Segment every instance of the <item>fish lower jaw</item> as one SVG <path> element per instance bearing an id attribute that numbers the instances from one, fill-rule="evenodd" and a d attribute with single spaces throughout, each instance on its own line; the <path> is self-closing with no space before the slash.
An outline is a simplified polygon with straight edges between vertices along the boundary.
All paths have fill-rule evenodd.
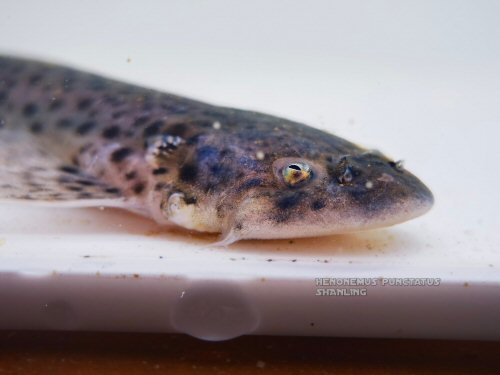
<path id="1" fill-rule="evenodd" d="M 234 233 L 230 236 L 237 240 L 246 239 L 279 239 L 302 238 L 336 235 L 360 232 L 388 227 L 408 221 L 424 214 L 430 210 L 432 204 L 400 210 L 398 213 L 389 213 L 372 220 L 364 218 L 345 220 L 332 221 L 337 223 L 336 225 L 314 224 L 310 225 L 304 224 L 285 224 L 281 226 L 263 226 L 255 228 L 248 228 L 240 233 Z"/>

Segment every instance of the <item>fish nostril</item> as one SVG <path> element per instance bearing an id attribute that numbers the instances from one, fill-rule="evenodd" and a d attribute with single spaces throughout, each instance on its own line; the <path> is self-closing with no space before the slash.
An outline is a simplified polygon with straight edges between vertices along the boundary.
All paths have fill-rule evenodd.
<path id="1" fill-rule="evenodd" d="M 391 167 L 400 172 L 402 172 L 404 169 L 404 162 L 403 160 L 399 160 L 397 161 L 389 161 L 388 163 Z"/>
<path id="2" fill-rule="evenodd" d="M 353 172 L 351 167 L 349 166 L 347 166 L 344 171 L 338 178 L 339 183 L 343 184 L 351 182 L 353 179 Z"/>
<path id="3" fill-rule="evenodd" d="M 348 156 L 344 156 L 339 159 L 337 163 L 331 163 L 327 164 L 327 171 L 332 180 L 337 182 L 341 185 L 347 184 L 353 181 L 354 177 L 359 176 L 359 171 L 356 170 L 349 161 Z"/>

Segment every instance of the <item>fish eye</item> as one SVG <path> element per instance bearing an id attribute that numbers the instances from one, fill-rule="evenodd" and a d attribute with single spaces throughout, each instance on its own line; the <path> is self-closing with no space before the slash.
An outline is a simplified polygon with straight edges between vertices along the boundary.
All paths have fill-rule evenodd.
<path id="1" fill-rule="evenodd" d="M 283 167 L 282 173 L 284 181 L 286 184 L 292 187 L 298 184 L 308 180 L 312 177 L 312 171 L 310 166 L 306 163 L 302 163 L 296 162 L 298 163 L 291 163 L 284 168 Z"/>

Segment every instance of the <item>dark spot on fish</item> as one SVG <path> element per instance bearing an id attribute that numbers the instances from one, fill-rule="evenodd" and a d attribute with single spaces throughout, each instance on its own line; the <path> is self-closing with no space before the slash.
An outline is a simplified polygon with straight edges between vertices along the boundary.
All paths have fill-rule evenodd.
<path id="1" fill-rule="evenodd" d="M 34 86 L 39 84 L 40 83 L 42 79 L 42 75 L 37 73 L 32 75 L 28 78 L 28 83 L 30 86 Z"/>
<path id="2" fill-rule="evenodd" d="M 145 184 L 143 183 L 137 183 L 133 188 L 134 193 L 138 195 L 142 193 L 143 192 L 145 188 Z"/>
<path id="3" fill-rule="evenodd" d="M 36 135 L 42 133 L 43 131 L 43 124 L 39 122 L 35 122 L 31 124 L 30 129 L 31 133 L 36 134 Z"/>
<path id="4" fill-rule="evenodd" d="M 222 164 L 213 164 L 209 166 L 210 174 L 208 177 L 208 181 L 205 186 L 207 191 L 222 184 L 224 184 L 232 180 L 234 173 L 233 169 L 229 166 Z"/>
<path id="5" fill-rule="evenodd" d="M 196 165 L 192 164 L 186 164 L 180 169 L 179 174 L 179 179 L 185 182 L 191 182 L 197 179 L 198 169 Z"/>
<path id="6" fill-rule="evenodd" d="M 95 182 L 89 180 L 85 180 L 79 179 L 80 180 L 75 180 L 75 183 L 85 186 L 94 186 L 95 184 Z"/>
<path id="7" fill-rule="evenodd" d="M 121 131 L 119 127 L 117 126 L 111 126 L 103 130 L 102 135 L 104 138 L 109 139 L 114 139 L 118 137 L 120 135 Z"/>
<path id="8" fill-rule="evenodd" d="M 198 143 L 202 135 L 203 137 L 203 133 L 199 133 L 199 134 L 194 135 L 187 139 L 186 144 L 189 145 L 194 145 Z"/>
<path id="9" fill-rule="evenodd" d="M 242 230 L 243 226 L 242 223 L 236 223 L 235 228 L 237 230 Z"/>
<path id="10" fill-rule="evenodd" d="M 15 87 L 16 86 L 18 82 L 15 79 L 5 78 L 1 81 L 0 82 L 0 86 L 3 86 L 7 88 L 7 89 L 11 89 Z"/>
<path id="11" fill-rule="evenodd" d="M 74 191 L 78 192 L 83 190 L 84 189 L 80 186 L 76 186 L 70 185 L 71 186 L 66 186 L 66 189 L 72 191 Z"/>
<path id="12" fill-rule="evenodd" d="M 117 188 L 107 188 L 104 190 L 106 193 L 113 194 L 119 194 L 120 192 L 121 191 Z"/>
<path id="13" fill-rule="evenodd" d="M 219 157 L 219 152 L 217 148 L 210 146 L 203 146 L 198 149 L 197 154 L 197 158 L 199 163 L 210 162 L 214 162 L 218 161 Z"/>
<path id="14" fill-rule="evenodd" d="M 83 123 L 76 128 L 76 133 L 79 135 L 85 135 L 92 131 L 96 126 L 96 123 L 93 121 L 87 121 Z"/>
<path id="15" fill-rule="evenodd" d="M 156 135 L 160 132 L 160 129 L 163 124 L 163 122 L 161 121 L 155 121 L 144 129 L 143 133 L 144 137 L 148 137 Z"/>
<path id="16" fill-rule="evenodd" d="M 160 175 L 168 173 L 168 169 L 164 167 L 158 167 L 160 168 L 153 169 L 152 174 L 155 175 Z"/>
<path id="17" fill-rule="evenodd" d="M 229 154 L 230 152 L 230 150 L 228 149 L 222 149 L 224 150 L 220 151 L 220 156 L 223 157 Z"/>
<path id="18" fill-rule="evenodd" d="M 71 157 L 71 161 L 73 165 L 78 166 L 80 165 L 78 154 L 77 153 L 75 154 Z"/>
<path id="19" fill-rule="evenodd" d="M 137 173 L 136 171 L 132 171 L 125 174 L 125 179 L 128 180 L 132 180 L 136 178 L 137 177 Z"/>
<path id="20" fill-rule="evenodd" d="M 117 107 L 123 104 L 124 104 L 124 100 L 122 98 L 115 96 L 108 95 L 103 98 L 104 102 L 112 106 L 113 107 Z"/>
<path id="21" fill-rule="evenodd" d="M 168 133 L 175 136 L 184 136 L 187 130 L 186 124 L 182 123 L 177 123 L 179 124 L 175 124 L 168 128 Z"/>
<path id="22" fill-rule="evenodd" d="M 133 150 L 129 148 L 124 147 L 116 150 L 111 154 L 110 160 L 115 163 L 117 163 L 122 162 L 122 161 L 133 153 Z"/>
<path id="23" fill-rule="evenodd" d="M 81 171 L 77 168 L 73 166 L 61 166 L 59 169 L 60 171 L 71 174 L 79 174 L 80 172 Z"/>
<path id="24" fill-rule="evenodd" d="M 134 121 L 133 126 L 136 127 L 140 127 L 147 123 L 149 121 L 150 117 L 148 116 L 140 116 Z"/>
<path id="25" fill-rule="evenodd" d="M 316 200 L 312 203 L 311 208 L 316 211 L 320 210 L 326 206 L 326 203 L 322 200 Z"/>
<path id="26" fill-rule="evenodd" d="M 31 103 L 27 103 L 23 108 L 23 112 L 24 116 L 28 117 L 32 117 L 33 116 L 38 112 L 38 107 L 35 103 L 29 102 Z"/>
<path id="27" fill-rule="evenodd" d="M 56 125 L 58 128 L 65 129 L 70 128 L 73 124 L 71 120 L 67 118 L 63 118 L 58 121 Z"/>
<path id="28" fill-rule="evenodd" d="M 57 178 L 57 182 L 62 183 L 60 184 L 65 184 L 69 183 L 73 181 L 73 179 L 68 177 L 69 176 L 60 176 Z"/>
<path id="29" fill-rule="evenodd" d="M 77 109 L 81 111 L 84 111 L 89 109 L 93 103 L 93 100 L 89 98 L 82 98 L 84 99 L 80 99 L 77 103 Z"/>
<path id="30" fill-rule="evenodd" d="M 258 178 L 253 178 L 251 179 L 246 181 L 237 189 L 240 191 L 244 191 L 250 189 L 254 187 L 260 186 L 262 184 L 262 180 Z"/>
<path id="31" fill-rule="evenodd" d="M 189 205 L 191 204 L 195 204 L 197 201 L 196 197 L 192 196 L 185 196 L 184 199 L 185 203 Z"/>
<path id="32" fill-rule="evenodd" d="M 63 100 L 59 99 L 53 99 L 49 105 L 49 111 L 54 111 L 58 110 L 63 107 L 64 103 Z"/>
<path id="33" fill-rule="evenodd" d="M 229 177 L 230 173 L 231 175 L 232 170 L 230 167 L 223 165 L 219 164 L 215 164 L 210 167 L 210 171 L 213 177 Z"/>
<path id="34" fill-rule="evenodd" d="M 285 194 L 278 199 L 276 203 L 277 207 L 283 210 L 287 210 L 292 208 L 298 205 L 301 201 L 305 195 L 305 193 L 303 192 L 295 192 L 293 193 Z"/>
<path id="35" fill-rule="evenodd" d="M 242 166 L 244 169 L 251 170 L 257 170 L 259 167 L 259 162 L 250 157 L 246 156 L 242 156 L 238 158 L 238 164 Z"/>
<path id="36" fill-rule="evenodd" d="M 0 91 L 0 105 L 4 102 L 5 102 L 7 98 L 7 94 L 3 91 Z"/>
<path id="37" fill-rule="evenodd" d="M 155 191 L 159 191 L 166 187 L 168 185 L 164 182 L 160 182 L 156 183 L 156 184 L 154 188 Z"/>

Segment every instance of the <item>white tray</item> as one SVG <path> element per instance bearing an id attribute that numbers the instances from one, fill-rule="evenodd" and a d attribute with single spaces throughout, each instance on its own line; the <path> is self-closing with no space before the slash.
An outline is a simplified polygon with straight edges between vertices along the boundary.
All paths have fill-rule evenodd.
<path id="1" fill-rule="evenodd" d="M 244 334 L 324 335 L 378 337 L 414 337 L 500 339 L 500 326 L 497 321 L 500 310 L 499 254 L 487 254 L 474 233 L 457 231 L 453 237 L 442 236 L 438 225 L 432 225 L 432 216 L 391 229 L 360 234 L 288 241 L 244 241 L 225 249 L 204 247 L 215 239 L 211 236 L 194 236 L 184 232 L 165 232 L 148 220 L 117 210 L 81 209 L 47 209 L 2 205 L 0 223 L 0 329 L 50 329 L 183 332 L 205 339 L 225 339 Z M 440 286 L 392 286 L 402 278 L 437 278 Z M 318 296 L 322 289 L 342 290 L 352 295 Z M 376 279 L 362 282 L 378 285 L 356 286 L 362 280 L 343 280 L 347 278 Z M 349 284 L 337 287 L 325 284 L 333 282 Z M 478 247 L 472 248 L 471 238 Z"/>

